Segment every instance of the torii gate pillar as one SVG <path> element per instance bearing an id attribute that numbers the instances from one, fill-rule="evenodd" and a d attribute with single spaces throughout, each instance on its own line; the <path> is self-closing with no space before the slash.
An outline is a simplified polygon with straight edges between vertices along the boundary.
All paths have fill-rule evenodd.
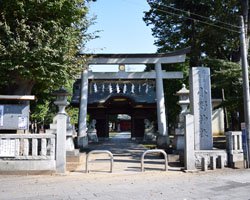
<path id="1" fill-rule="evenodd" d="M 81 150 L 82 149 L 88 146 L 87 126 L 87 112 L 88 94 L 88 67 L 87 67 L 83 69 L 81 76 L 81 90 L 80 101 L 79 118 L 78 122 L 79 126 L 78 133 L 78 146 Z"/>
<path id="2" fill-rule="evenodd" d="M 165 147 L 167 145 L 168 141 L 167 142 L 168 135 L 166 119 L 165 102 L 163 84 L 162 71 L 161 62 L 160 64 L 159 62 L 155 64 L 156 78 L 156 85 L 157 111 L 157 115 L 158 127 L 159 135 L 157 140 L 157 144 L 161 147 Z"/>

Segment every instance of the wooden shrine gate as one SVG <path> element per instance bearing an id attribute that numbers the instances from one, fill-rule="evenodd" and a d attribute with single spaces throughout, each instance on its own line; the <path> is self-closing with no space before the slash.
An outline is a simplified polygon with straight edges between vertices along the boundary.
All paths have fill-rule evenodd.
<path id="1" fill-rule="evenodd" d="M 94 119 L 97 121 L 96 126 L 97 133 L 98 137 L 109 137 L 109 115 L 126 114 L 131 116 L 131 138 L 138 138 L 143 137 L 144 133 L 144 119 L 157 122 L 156 94 L 155 93 L 155 80 L 138 79 L 124 80 L 114 79 L 98 79 L 94 78 L 96 79 L 89 80 L 88 99 L 88 114 L 90 115 L 90 119 Z M 74 94 L 76 94 L 80 84 L 80 79 L 74 84 Z M 124 72 L 119 71 L 118 74 L 122 75 Z M 74 95 L 72 101 L 73 104 L 76 95 Z M 97 72 L 95 75 L 98 76 Z"/>

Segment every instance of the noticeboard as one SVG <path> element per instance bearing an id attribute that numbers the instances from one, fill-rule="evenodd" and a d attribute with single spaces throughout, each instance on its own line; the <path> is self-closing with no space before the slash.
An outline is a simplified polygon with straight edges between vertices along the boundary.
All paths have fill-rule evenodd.
<path id="1" fill-rule="evenodd" d="M 0 130 L 28 130 L 29 126 L 29 105 L 27 104 L 22 104 L 18 105 L 14 104 L 7 104 L 3 105 L 0 105 Z"/>

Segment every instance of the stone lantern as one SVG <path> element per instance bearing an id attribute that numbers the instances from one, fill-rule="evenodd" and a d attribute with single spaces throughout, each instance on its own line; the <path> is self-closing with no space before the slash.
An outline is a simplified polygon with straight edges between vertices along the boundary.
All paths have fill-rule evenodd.
<path id="1" fill-rule="evenodd" d="M 69 104 L 67 100 L 67 96 L 69 96 L 69 94 L 65 88 L 63 87 L 60 88 L 60 89 L 53 92 L 53 95 L 56 96 L 56 101 L 53 103 L 58 106 L 59 110 L 58 109 L 58 113 L 62 114 L 66 114 L 66 113 L 65 109 L 68 104 L 69 106 Z"/>
<path id="2" fill-rule="evenodd" d="M 58 109 L 58 114 L 60 115 L 62 114 L 66 116 L 66 123 L 65 121 L 66 127 L 66 147 L 67 155 L 70 151 L 74 151 L 75 149 L 74 143 L 75 131 L 74 127 L 70 124 L 70 118 L 67 114 L 65 110 L 66 106 L 70 104 L 68 102 L 66 97 L 70 95 L 64 87 L 62 87 L 58 90 L 54 91 L 53 95 L 56 96 L 56 101 L 53 103 L 58 106 L 59 110 Z M 55 124 L 59 116 L 56 116 L 54 120 L 53 120 Z"/>
<path id="3" fill-rule="evenodd" d="M 189 91 L 190 90 L 186 89 L 186 85 L 184 83 L 182 86 L 182 89 L 177 92 L 176 95 L 176 96 L 180 96 L 179 97 L 178 105 L 179 104 L 181 108 L 181 111 L 179 115 L 179 124 L 182 128 L 184 124 L 184 115 L 188 114 L 189 112 L 189 107 L 190 103 L 189 96 Z"/>
<path id="4" fill-rule="evenodd" d="M 180 96 L 179 97 L 178 105 L 179 104 L 181 108 L 181 111 L 179 115 L 179 121 L 178 126 L 175 130 L 175 134 L 174 145 L 177 151 L 178 150 L 184 150 L 184 116 L 189 113 L 189 107 L 190 103 L 189 96 L 189 90 L 187 89 L 185 84 L 183 84 L 182 87 L 182 89 L 177 92 L 176 95 L 176 96 Z"/>

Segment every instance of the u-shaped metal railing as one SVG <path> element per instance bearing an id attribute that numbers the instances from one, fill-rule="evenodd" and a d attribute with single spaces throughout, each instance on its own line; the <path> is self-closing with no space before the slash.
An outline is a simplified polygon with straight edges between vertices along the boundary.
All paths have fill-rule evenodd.
<path id="1" fill-rule="evenodd" d="M 145 155 L 151 153 L 162 153 L 164 155 L 165 163 L 165 169 L 163 170 L 167 171 L 168 169 L 168 164 L 167 155 L 165 151 L 160 149 L 155 149 L 151 150 L 148 150 L 143 153 L 141 157 L 141 170 L 142 172 L 146 171 L 144 169 L 144 163 Z"/>
<path id="2" fill-rule="evenodd" d="M 90 155 L 95 154 L 108 154 L 110 158 L 109 161 L 110 159 L 110 172 L 111 174 L 113 170 L 113 166 L 114 160 L 113 155 L 110 151 L 106 150 L 94 150 L 92 151 L 91 151 L 87 154 L 86 159 L 86 173 L 89 173 L 89 165 L 88 167 L 89 159 Z M 98 162 L 97 160 L 96 162 Z"/>

